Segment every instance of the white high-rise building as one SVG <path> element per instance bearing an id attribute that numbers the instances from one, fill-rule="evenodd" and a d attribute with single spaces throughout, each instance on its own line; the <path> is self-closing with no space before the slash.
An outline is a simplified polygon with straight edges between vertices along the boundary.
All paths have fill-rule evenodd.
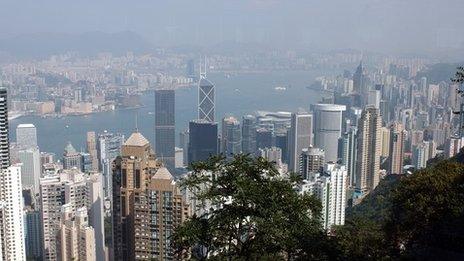
<path id="1" fill-rule="evenodd" d="M 36 127 L 32 124 L 19 124 L 16 129 L 16 142 L 20 149 L 35 148 L 38 146 L 37 139 L 37 132 Z"/>
<path id="2" fill-rule="evenodd" d="M 18 157 L 22 165 L 21 169 L 22 174 L 21 179 L 23 188 L 33 188 L 34 193 L 39 193 L 39 180 L 41 176 L 41 172 L 40 153 L 37 147 L 32 147 L 27 149 L 21 150 L 18 153 Z"/>
<path id="3" fill-rule="evenodd" d="M 105 131 L 101 134 L 99 134 L 97 144 L 97 152 L 99 163 L 99 168 L 103 175 L 103 184 L 105 196 L 107 198 L 112 198 L 112 179 L 111 170 L 113 161 L 116 157 L 121 155 L 121 148 L 123 144 L 125 139 L 124 135 L 120 134 L 115 134 Z"/>
<path id="4" fill-rule="evenodd" d="M 312 143 L 313 125 L 313 115 L 308 113 L 294 113 L 291 117 L 291 125 L 290 129 L 288 133 L 288 140 L 289 170 L 298 173 L 300 170 L 300 155 L 304 149 L 311 147 Z"/>
<path id="5" fill-rule="evenodd" d="M 0 176 L 0 218 L 1 251 L 1 256 L 4 260 L 19 261 L 26 260 L 25 247 L 25 240 L 23 218 L 23 206 L 21 180 L 21 164 L 15 164 L 1 171 Z"/>
<path id="6" fill-rule="evenodd" d="M 326 229 L 330 229 L 333 225 L 344 225 L 345 221 L 346 196 L 347 180 L 347 171 L 345 167 L 346 166 L 329 163 L 324 166 L 323 173 L 317 175 L 313 181 L 304 180 L 304 182 L 300 188 L 300 193 L 309 193 L 314 195 L 319 198 L 322 204 L 322 215 L 321 215 L 323 227 Z"/>
<path id="7" fill-rule="evenodd" d="M 314 114 L 314 146 L 323 149 L 325 152 L 325 158 L 326 162 L 336 162 L 338 158 L 338 141 L 341 136 L 342 132 L 342 113 L 346 110 L 346 106 L 342 105 L 330 104 L 317 104 L 313 106 Z"/>
<path id="8" fill-rule="evenodd" d="M 413 151 L 413 162 L 416 168 L 417 169 L 421 169 L 425 168 L 429 159 L 430 152 L 429 151 L 430 147 L 429 142 L 425 141 L 415 147 Z"/>

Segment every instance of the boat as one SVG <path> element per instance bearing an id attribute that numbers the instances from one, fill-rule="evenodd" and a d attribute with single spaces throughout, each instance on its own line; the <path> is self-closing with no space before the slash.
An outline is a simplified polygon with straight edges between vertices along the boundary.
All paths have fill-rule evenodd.
<path id="1" fill-rule="evenodd" d="M 274 88 L 276 91 L 286 91 L 287 89 L 287 88 L 282 86 L 278 86 Z"/>
<path id="2" fill-rule="evenodd" d="M 10 112 L 8 115 L 8 120 L 13 120 L 18 118 L 24 115 L 19 112 Z"/>

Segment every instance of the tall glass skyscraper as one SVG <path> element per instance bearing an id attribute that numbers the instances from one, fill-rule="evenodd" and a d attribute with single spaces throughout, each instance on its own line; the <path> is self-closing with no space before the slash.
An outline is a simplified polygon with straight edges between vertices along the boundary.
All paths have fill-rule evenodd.
<path id="1" fill-rule="evenodd" d="M 225 117 L 222 122 L 222 152 L 225 156 L 230 157 L 234 155 L 234 154 L 238 154 L 242 152 L 242 134 L 241 130 L 240 123 L 236 118 L 232 117 Z"/>
<path id="2" fill-rule="evenodd" d="M 256 144 L 256 119 L 254 116 L 250 115 L 245 115 L 242 119 L 242 149 L 243 153 L 249 154 L 253 154 L 255 153 L 257 149 Z"/>
<path id="3" fill-rule="evenodd" d="M 203 120 L 196 120 L 189 123 L 189 141 L 188 158 L 189 164 L 193 162 L 206 160 L 213 155 L 217 155 L 218 151 L 218 128 L 217 123 L 210 122 Z"/>
<path id="4" fill-rule="evenodd" d="M 198 92 L 198 119 L 203 120 L 210 122 L 215 122 L 215 87 L 213 83 L 207 79 L 205 74 L 201 74 L 200 76 Z"/>
<path id="5" fill-rule="evenodd" d="M 155 93 L 155 153 L 158 158 L 162 160 L 162 161 L 169 170 L 173 171 L 175 167 L 175 97 L 175 90 L 156 90 Z"/>

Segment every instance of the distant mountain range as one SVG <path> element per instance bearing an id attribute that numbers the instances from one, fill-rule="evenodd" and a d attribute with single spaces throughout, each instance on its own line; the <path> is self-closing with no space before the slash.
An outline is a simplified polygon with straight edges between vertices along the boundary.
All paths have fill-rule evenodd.
<path id="1" fill-rule="evenodd" d="M 40 58 L 47 57 L 54 54 L 61 54 L 67 52 L 77 52 L 83 55 L 94 55 L 101 52 L 110 52 L 116 55 L 125 53 L 129 51 L 137 53 L 147 52 L 155 48 L 152 43 L 136 33 L 131 31 L 125 31 L 114 33 L 97 32 L 99 31 L 80 34 L 52 33 L 39 33 L 22 35 L 0 39 L 0 53 L 5 57 L 28 58 Z"/>

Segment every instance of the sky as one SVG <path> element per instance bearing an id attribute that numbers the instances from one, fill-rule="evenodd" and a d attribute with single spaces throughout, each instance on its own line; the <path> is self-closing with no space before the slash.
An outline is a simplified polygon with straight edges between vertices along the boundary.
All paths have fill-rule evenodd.
<path id="1" fill-rule="evenodd" d="M 7 37 L 27 34 L 50 33 L 67 33 L 76 34 L 95 31 L 116 32 L 128 30 L 136 32 L 155 44 L 164 46 L 191 45 L 207 46 L 225 42 L 256 43 L 279 47 L 301 47 L 327 49 L 353 49 L 384 52 L 439 52 L 446 49 L 464 47 L 464 0 L 458 0 L 135 0 L 131 1 L 111 0 L 0 0 L 0 39 Z"/>

